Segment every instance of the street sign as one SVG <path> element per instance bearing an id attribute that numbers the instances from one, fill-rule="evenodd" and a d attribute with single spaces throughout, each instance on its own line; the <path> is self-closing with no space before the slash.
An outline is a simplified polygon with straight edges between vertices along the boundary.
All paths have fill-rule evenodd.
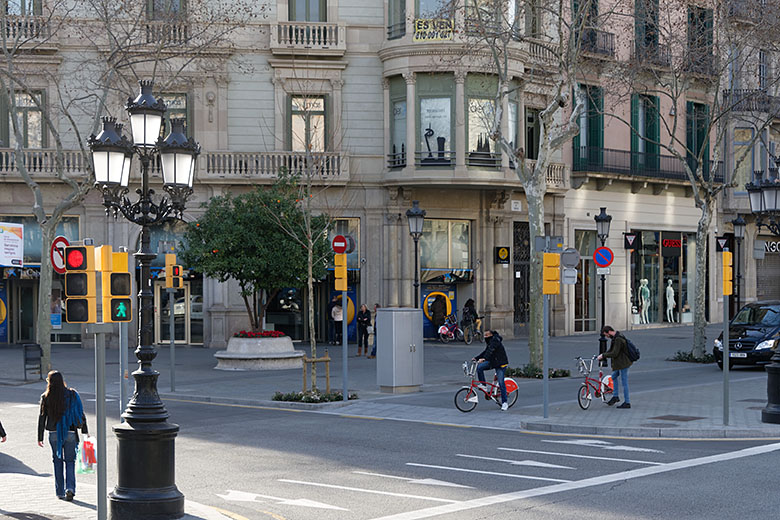
<path id="1" fill-rule="evenodd" d="M 69 241 L 63 236 L 57 236 L 52 242 L 50 253 L 51 260 L 53 269 L 59 274 L 63 274 L 66 272 L 65 265 L 64 251 L 66 247 L 70 245 Z"/>
<path id="2" fill-rule="evenodd" d="M 565 268 L 575 268 L 579 265 L 581 258 L 579 253 L 576 249 L 572 248 L 566 248 L 561 254 L 561 265 Z"/>
<path id="3" fill-rule="evenodd" d="M 597 267 L 596 272 L 597 275 L 609 275 L 610 273 L 610 268 L 608 267 Z"/>
<path id="4" fill-rule="evenodd" d="M 722 252 L 727 249 L 728 244 L 729 240 L 727 237 L 716 237 L 716 252 Z"/>
<path id="5" fill-rule="evenodd" d="M 577 282 L 577 275 L 578 273 L 576 268 L 563 267 L 562 272 L 562 276 L 561 280 L 563 284 L 571 285 L 575 285 Z"/>
<path id="6" fill-rule="evenodd" d="M 637 233 L 624 233 L 624 249 L 631 250 L 635 250 L 636 248 L 637 237 Z"/>
<path id="7" fill-rule="evenodd" d="M 348 246 L 347 238 L 341 235 L 334 236 L 332 243 L 332 248 L 334 252 L 338 254 L 345 253 Z"/>
<path id="8" fill-rule="evenodd" d="M 593 255 L 593 259 L 595 263 L 598 267 L 606 267 L 610 266 L 614 259 L 614 253 L 610 248 L 602 246 L 596 249 Z"/>

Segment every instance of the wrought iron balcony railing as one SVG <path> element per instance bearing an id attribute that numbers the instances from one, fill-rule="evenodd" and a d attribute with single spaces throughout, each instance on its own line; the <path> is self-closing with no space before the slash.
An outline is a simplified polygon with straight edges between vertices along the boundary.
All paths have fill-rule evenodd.
<path id="1" fill-rule="evenodd" d="M 581 33 L 580 38 L 582 51 L 587 53 L 594 54 L 611 58 L 615 58 L 615 34 L 593 28 L 584 28 Z"/>
<path id="2" fill-rule="evenodd" d="M 651 153 L 593 147 L 580 147 L 574 154 L 572 170 L 576 172 L 587 172 L 612 173 L 672 180 L 688 180 L 685 168 L 681 161 L 675 156 Z M 716 166 L 715 182 L 723 182 L 724 176 L 723 162 L 719 160 Z M 713 170 L 712 161 L 707 160 L 704 166 L 705 177 Z M 687 161 L 690 167 L 695 171 L 697 165 L 695 159 L 689 157 Z"/>

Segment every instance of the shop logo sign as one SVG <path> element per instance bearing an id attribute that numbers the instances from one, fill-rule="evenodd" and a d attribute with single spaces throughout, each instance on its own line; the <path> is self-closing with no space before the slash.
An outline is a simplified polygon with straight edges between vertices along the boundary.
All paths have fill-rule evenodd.
<path id="1" fill-rule="evenodd" d="M 765 252 L 770 253 L 780 253 L 780 241 L 775 241 L 771 242 L 767 241 L 764 245 Z"/>

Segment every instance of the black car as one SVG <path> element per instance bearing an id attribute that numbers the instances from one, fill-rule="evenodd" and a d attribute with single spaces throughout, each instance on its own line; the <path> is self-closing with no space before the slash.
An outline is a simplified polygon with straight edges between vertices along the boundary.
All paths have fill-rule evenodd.
<path id="1" fill-rule="evenodd" d="M 729 330 L 729 347 L 730 367 L 736 365 L 753 365 L 768 364 L 775 351 L 780 335 L 780 301 L 775 300 L 748 304 L 741 308 L 735 317 L 731 320 Z M 714 342 L 713 354 L 719 367 L 723 369 L 723 349 L 722 345 L 723 333 Z"/>

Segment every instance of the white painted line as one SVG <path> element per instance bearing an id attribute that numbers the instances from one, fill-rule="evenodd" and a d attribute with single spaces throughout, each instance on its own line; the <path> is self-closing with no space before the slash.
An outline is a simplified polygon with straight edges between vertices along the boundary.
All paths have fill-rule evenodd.
<path id="1" fill-rule="evenodd" d="M 500 450 L 523 453 L 549 455 L 576 458 L 622 462 L 642 464 L 653 465 L 662 465 L 663 463 L 638 460 L 617 458 L 603 457 L 574 454 L 555 452 L 551 452 L 510 448 L 499 447 L 496 449 Z"/>
<path id="2" fill-rule="evenodd" d="M 403 480 L 413 484 L 432 485 L 461 488 L 474 489 L 470 486 L 469 486 L 433 479 L 418 479 L 375 473 L 359 471 L 353 471 L 352 473 L 370 476 L 374 476 L 393 479 Z"/>
<path id="3" fill-rule="evenodd" d="M 285 479 L 278 479 L 279 482 L 282 482 L 320 487 L 350 491 L 362 492 L 366 493 L 383 495 L 417 499 L 448 503 L 458 503 L 454 500 L 444 499 L 422 496 L 398 493 L 389 492 L 343 486 L 328 484 Z"/>
<path id="4" fill-rule="evenodd" d="M 11 407 L 16 408 L 23 408 L 21 409 L 28 408 L 37 408 L 41 405 L 37 404 L 22 404 L 18 405 L 14 405 Z"/>
<path id="5" fill-rule="evenodd" d="M 564 444 L 598 448 L 606 450 L 651 453 L 659 453 L 663 454 L 664 452 L 660 450 L 621 445 L 614 445 L 610 442 L 594 439 L 555 440 L 548 440 L 546 439 L 541 442 Z"/>
<path id="6" fill-rule="evenodd" d="M 431 465 L 416 463 L 406 463 L 406 465 L 412 466 L 461 472 L 482 474 L 494 476 L 515 478 L 533 480 L 562 483 L 572 482 L 570 480 L 546 478 L 522 475 L 486 471 L 470 469 L 449 467 L 445 466 Z"/>
<path id="7" fill-rule="evenodd" d="M 768 453 L 780 450 L 780 442 L 767 445 L 759 446 L 733 452 L 680 461 L 651 467 L 636 469 L 609 475 L 598 476 L 578 481 L 536 488 L 464 501 L 455 504 L 451 504 L 376 518 L 371 520 L 419 520 L 441 515 L 479 508 L 507 502 L 597 486 L 694 467 Z"/>
<path id="8" fill-rule="evenodd" d="M 525 460 L 519 461 L 507 459 L 495 458 L 472 455 L 464 454 L 456 454 L 456 456 L 460 457 L 492 461 L 499 462 L 503 462 L 518 466 L 524 466 L 554 469 L 577 469 L 572 467 L 552 464 L 530 460 Z"/>
<path id="9" fill-rule="evenodd" d="M 228 490 L 227 495 L 218 494 L 216 495 L 227 501 L 243 502 L 264 503 L 264 501 L 257 499 L 260 498 L 277 502 L 277 505 L 290 505 L 302 507 L 318 508 L 323 509 L 349 511 L 347 509 L 307 499 L 288 499 L 277 497 L 233 490 Z"/>

